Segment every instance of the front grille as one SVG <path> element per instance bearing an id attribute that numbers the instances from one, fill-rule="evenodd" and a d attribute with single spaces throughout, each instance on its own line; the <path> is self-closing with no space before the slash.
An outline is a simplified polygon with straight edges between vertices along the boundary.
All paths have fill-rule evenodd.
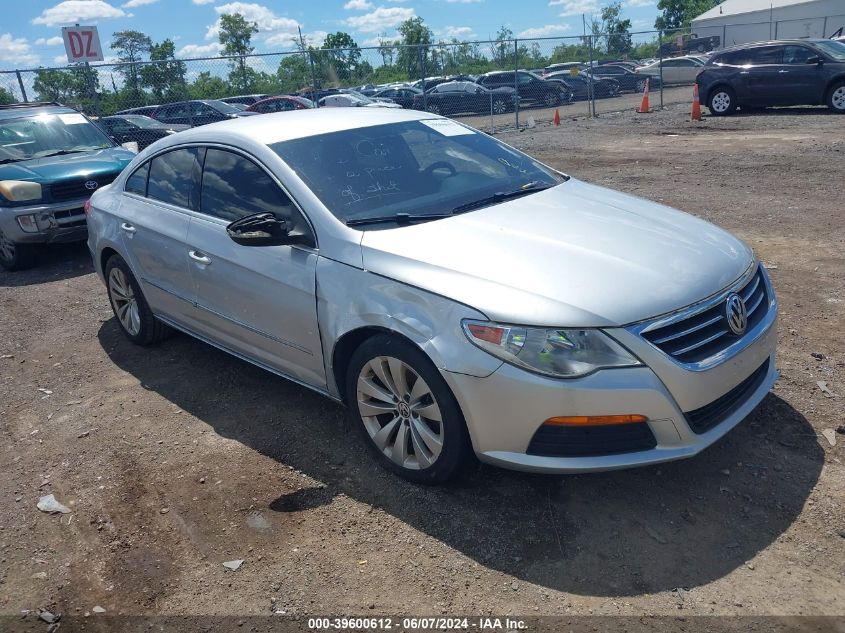
<path id="1" fill-rule="evenodd" d="M 653 449 L 657 444 L 656 439 L 647 423 L 626 424 L 601 426 L 565 426 L 543 425 L 535 432 L 527 450 L 529 455 L 556 457 L 583 457 L 627 453 Z"/>
<path id="2" fill-rule="evenodd" d="M 113 182 L 116 178 L 118 174 L 105 174 L 98 176 L 64 181 L 52 184 L 50 190 L 52 198 L 57 201 L 88 197 L 97 189 Z M 85 188 L 85 183 L 90 181 L 96 181 L 98 186 L 93 190 Z"/>
<path id="3" fill-rule="evenodd" d="M 56 220 L 60 220 L 77 216 L 84 216 L 84 210 L 83 206 L 78 208 L 58 211 L 54 211 L 53 215 Z"/>
<path id="4" fill-rule="evenodd" d="M 733 343 L 738 337 L 731 332 L 727 322 L 725 301 L 720 302 L 691 316 L 653 330 L 641 333 L 644 338 L 670 356 L 683 363 L 696 363 L 712 357 Z M 745 304 L 748 319 L 746 332 L 753 328 L 764 318 L 768 308 L 768 298 L 762 270 L 758 267 L 756 273 L 738 292 Z"/>
<path id="5" fill-rule="evenodd" d="M 716 400 L 704 406 L 684 414 L 688 424 L 695 433 L 702 434 L 715 427 L 733 414 L 762 383 L 769 370 L 769 361 L 768 359 L 747 378 L 727 393 Z"/>

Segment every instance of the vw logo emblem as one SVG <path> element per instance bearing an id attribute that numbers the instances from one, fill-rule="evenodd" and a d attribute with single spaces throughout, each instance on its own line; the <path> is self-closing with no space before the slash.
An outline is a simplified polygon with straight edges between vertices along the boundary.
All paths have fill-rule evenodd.
<path id="1" fill-rule="evenodd" d="M 410 408 L 407 404 L 403 402 L 399 402 L 398 407 L 399 416 L 406 419 L 411 417 L 411 412 Z"/>
<path id="2" fill-rule="evenodd" d="M 92 191 L 97 189 L 98 188 L 98 184 L 97 182 L 93 180 L 89 180 L 84 183 L 84 186 L 87 190 Z"/>
<path id="3" fill-rule="evenodd" d="M 745 332 L 747 325 L 747 313 L 745 304 L 740 296 L 736 293 L 731 293 L 726 300 L 726 318 L 730 329 L 735 335 L 740 336 Z"/>

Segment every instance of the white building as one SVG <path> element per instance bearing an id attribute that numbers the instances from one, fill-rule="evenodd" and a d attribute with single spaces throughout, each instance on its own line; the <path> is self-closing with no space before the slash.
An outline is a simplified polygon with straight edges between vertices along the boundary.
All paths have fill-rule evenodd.
<path id="1" fill-rule="evenodd" d="M 719 36 L 723 47 L 750 42 L 777 39 L 810 38 L 826 38 L 845 25 L 845 0 L 727 0 L 691 21 L 691 31 L 699 37 Z"/>

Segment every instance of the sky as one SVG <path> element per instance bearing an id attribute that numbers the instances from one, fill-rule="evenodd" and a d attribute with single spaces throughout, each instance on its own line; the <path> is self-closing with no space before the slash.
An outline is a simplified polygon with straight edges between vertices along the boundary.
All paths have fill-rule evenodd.
<path id="1" fill-rule="evenodd" d="M 595 14 L 610 0 L 494 0 L 266 0 L 262 2 L 216 0 L 0 0 L 0 70 L 58 66 L 67 64 L 60 27 L 74 24 L 97 25 L 107 62 L 114 57 L 109 47 L 113 32 L 132 29 L 146 33 L 156 42 L 169 38 L 175 42 L 178 57 L 214 56 L 219 50 L 217 35 L 220 14 L 239 13 L 258 24 L 259 32 L 252 40 L 257 52 L 291 51 L 298 26 L 310 42 L 320 45 L 327 32 L 346 31 L 361 46 L 376 46 L 380 37 L 394 40 L 398 23 L 418 15 L 434 31 L 435 39 L 485 40 L 493 38 L 500 27 L 505 25 L 521 38 L 580 35 L 582 31 L 582 13 Z M 623 0 L 623 16 L 631 19 L 634 31 L 651 29 L 657 13 L 656 0 Z"/>

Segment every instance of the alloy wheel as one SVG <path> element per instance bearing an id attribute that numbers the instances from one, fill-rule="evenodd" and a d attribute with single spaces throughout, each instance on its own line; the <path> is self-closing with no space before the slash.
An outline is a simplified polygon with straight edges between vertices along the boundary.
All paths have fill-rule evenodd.
<path id="1" fill-rule="evenodd" d="M 711 103 L 713 110 L 718 113 L 724 113 L 731 107 L 731 98 L 729 94 L 723 91 L 720 91 L 713 96 Z"/>
<path id="2" fill-rule="evenodd" d="M 831 95 L 831 103 L 836 110 L 845 110 L 845 85 L 838 87 Z"/>
<path id="3" fill-rule="evenodd" d="M 434 464 L 442 452 L 445 434 L 441 410 L 429 385 L 411 366 L 396 358 L 388 356 L 378 356 L 365 363 L 359 374 L 356 388 L 358 409 L 368 435 L 382 453 L 400 467 L 412 470 L 428 468 Z"/>
<path id="4" fill-rule="evenodd" d="M 0 258 L 11 263 L 15 258 L 15 243 L 11 240 L 0 230 Z"/>
<path id="5" fill-rule="evenodd" d="M 115 312 L 123 327 L 131 336 L 136 336 L 140 333 L 141 324 L 138 303 L 131 285 L 123 271 L 116 267 L 110 271 L 108 285 L 109 293 Z"/>
<path id="6" fill-rule="evenodd" d="M 507 111 L 507 106 L 503 100 L 497 100 L 493 102 L 492 106 L 494 114 L 503 114 Z"/>

